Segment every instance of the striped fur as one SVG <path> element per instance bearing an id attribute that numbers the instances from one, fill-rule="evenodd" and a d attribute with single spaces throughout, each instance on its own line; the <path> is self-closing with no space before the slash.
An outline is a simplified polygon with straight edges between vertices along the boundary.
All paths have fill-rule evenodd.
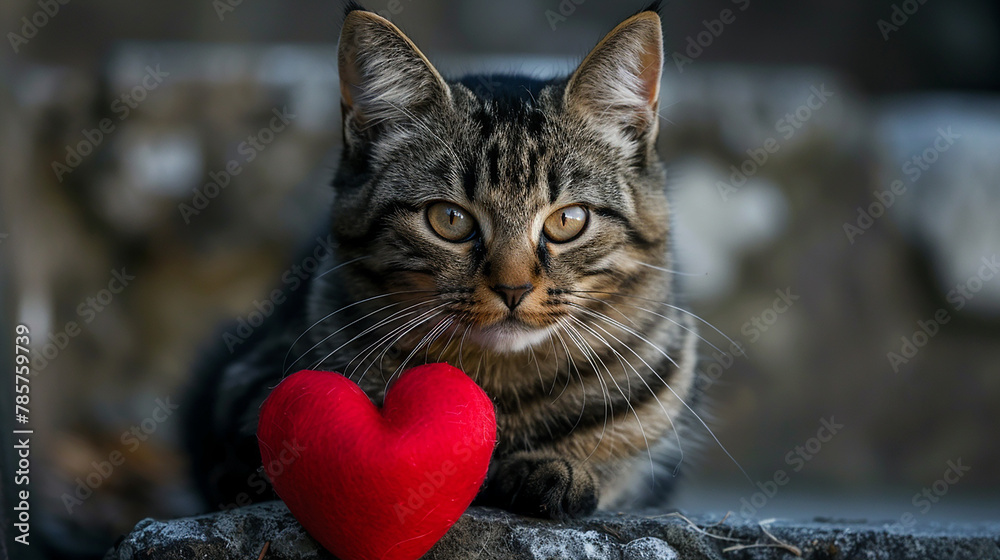
<path id="1" fill-rule="evenodd" d="M 212 505 L 229 505 L 241 491 L 255 501 L 272 497 L 246 488 L 259 462 L 253 437 L 258 405 L 283 375 L 308 367 L 347 373 L 378 403 L 395 374 L 417 363 L 443 360 L 462 367 L 494 399 L 499 417 L 498 444 L 480 502 L 539 516 L 565 517 L 659 498 L 670 479 L 649 475 L 673 464 L 697 399 L 694 378 L 697 334 L 687 315 L 674 305 L 669 207 L 665 194 L 665 172 L 655 151 L 662 44 L 659 16 L 644 10 L 616 27 L 568 78 L 546 82 L 514 76 L 473 76 L 446 82 L 401 30 L 373 13 L 354 8 L 346 17 L 339 53 L 344 117 L 344 151 L 336 176 L 331 232 L 338 249 L 319 269 L 329 272 L 311 280 L 308 293 L 263 326 L 249 349 L 206 365 L 197 407 L 209 418 L 192 422 L 195 468 Z M 447 242 L 430 228 L 425 211 L 435 200 L 458 204 L 476 219 L 478 234 L 464 243 Z M 542 231 L 546 216 L 567 205 L 583 205 L 590 214 L 581 237 L 567 243 L 549 242 Z M 532 285 L 521 304 L 510 310 L 493 287 Z"/>

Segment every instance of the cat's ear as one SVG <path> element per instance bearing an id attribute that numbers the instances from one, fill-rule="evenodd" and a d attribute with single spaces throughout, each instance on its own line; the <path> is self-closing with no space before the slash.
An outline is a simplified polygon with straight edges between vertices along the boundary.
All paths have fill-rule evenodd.
<path id="1" fill-rule="evenodd" d="M 565 107 L 614 137 L 630 143 L 635 140 L 655 141 L 658 125 L 658 104 L 663 58 L 663 43 L 660 17 L 654 10 L 640 12 L 624 21 L 607 34 L 587 56 L 569 79 L 564 96 Z"/>
<path id="2" fill-rule="evenodd" d="M 411 118 L 435 104 L 441 105 L 450 102 L 450 90 L 442 77 L 410 39 L 392 23 L 375 13 L 354 8 L 346 15 L 338 47 L 338 68 L 344 118 L 345 132 L 352 130 L 369 132 L 385 123 Z"/>

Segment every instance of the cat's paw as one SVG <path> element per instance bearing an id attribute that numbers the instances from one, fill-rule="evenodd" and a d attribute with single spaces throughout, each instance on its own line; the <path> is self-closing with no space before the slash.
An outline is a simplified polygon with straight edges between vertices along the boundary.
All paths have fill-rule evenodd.
<path id="1" fill-rule="evenodd" d="M 545 518 L 564 519 L 589 515 L 596 509 L 598 500 L 597 489 L 594 476 L 586 466 L 552 455 L 525 452 L 504 458 L 493 468 L 478 501 L 486 505 L 493 505 L 515 513 Z"/>

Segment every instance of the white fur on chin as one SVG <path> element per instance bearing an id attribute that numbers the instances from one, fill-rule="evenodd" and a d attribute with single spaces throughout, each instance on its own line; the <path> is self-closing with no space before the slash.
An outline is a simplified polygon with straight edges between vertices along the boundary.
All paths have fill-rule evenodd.
<path id="1" fill-rule="evenodd" d="M 515 353 L 526 350 L 548 340 L 552 327 L 533 329 L 526 327 L 501 324 L 474 330 L 470 333 L 470 337 L 479 345 L 500 353 Z"/>

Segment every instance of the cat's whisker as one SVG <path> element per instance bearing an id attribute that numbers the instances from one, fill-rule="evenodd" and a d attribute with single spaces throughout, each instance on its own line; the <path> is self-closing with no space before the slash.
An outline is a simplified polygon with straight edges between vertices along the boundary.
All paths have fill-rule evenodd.
<path id="1" fill-rule="evenodd" d="M 634 354 L 664 385 L 707 431 L 724 452 L 750 482 L 754 483 L 752 479 L 742 466 L 721 442 L 714 432 L 697 412 L 667 383 L 645 359 L 629 346 L 623 346 Z M 610 323 L 649 345 L 653 349 L 658 352 L 679 368 L 676 362 L 664 351 L 655 344 L 637 332 L 603 314 L 597 312 L 578 304 L 570 304 L 589 313 L 598 318 Z"/>
<path id="2" fill-rule="evenodd" d="M 440 311 L 427 317 L 421 316 L 410 326 L 404 325 L 404 329 L 396 329 L 405 331 L 400 334 L 390 343 L 384 347 L 376 361 L 379 363 L 379 373 L 384 378 L 383 363 L 387 352 L 413 331 L 440 314 Z M 457 314 L 451 313 L 444 318 L 430 331 L 425 336 L 421 343 L 414 347 L 411 353 L 406 359 L 402 361 L 386 383 L 386 385 L 399 370 L 406 365 L 419 350 L 424 341 L 439 328 L 444 321 L 449 321 L 449 324 L 444 327 L 441 332 L 445 332 L 450 325 L 450 322 Z M 431 311 L 435 311 L 448 306 L 452 302 L 447 302 Z M 392 336 L 391 332 L 385 339 Z M 426 350 L 430 351 L 430 344 Z"/>
<path id="3" fill-rule="evenodd" d="M 352 371 L 351 376 L 364 366 L 364 370 L 358 381 L 359 385 L 377 361 L 379 374 L 384 379 L 384 360 L 389 350 L 393 348 L 404 338 L 416 329 L 440 314 L 442 309 L 446 304 L 431 309 L 397 327 L 369 346 L 366 352 Z M 373 356 L 377 354 L 366 366 L 366 361 L 369 356 Z"/>
<path id="4" fill-rule="evenodd" d="M 403 369 L 425 344 L 430 344 L 437 335 L 438 330 L 454 315 L 450 314 L 443 318 L 425 334 L 423 338 L 416 344 L 408 356 L 403 360 L 399 364 L 386 381 L 386 389 L 396 375 L 400 373 Z"/>
<path id="5" fill-rule="evenodd" d="M 371 258 L 371 255 L 363 255 L 336 265 L 327 270 L 315 277 L 317 279 L 322 277 L 343 267 L 368 258 Z"/>
<path id="6" fill-rule="evenodd" d="M 587 349 L 592 351 L 586 341 L 572 325 L 564 322 L 563 324 L 566 329 L 566 333 L 578 348 L 584 353 L 586 358 L 595 372 L 597 372 L 597 376 L 602 392 L 602 396 L 606 410 L 610 410 L 610 413 L 604 415 L 604 422 L 601 433 L 596 444 L 593 449 L 583 461 L 589 460 L 598 449 L 603 442 L 607 429 L 608 420 L 610 415 L 613 424 L 614 420 L 613 409 L 610 402 L 610 394 L 605 383 Z M 583 390 L 585 393 L 585 385 Z"/>
<path id="7" fill-rule="evenodd" d="M 621 304 L 637 310 L 646 312 L 663 319 L 694 335 L 704 342 L 710 347 L 722 354 L 727 354 L 703 336 L 694 329 L 688 327 L 668 316 L 649 309 L 624 302 Z M 635 323 L 635 322 L 611 303 L 602 299 L 578 295 L 577 297 L 606 305 L 614 310 L 624 318 L 627 319 L 636 329 L 640 328 Z"/>
<path id="8" fill-rule="evenodd" d="M 727 353 L 711 342 L 695 330 L 667 316 L 652 310 L 646 309 L 646 308 L 625 303 L 629 307 L 652 314 L 668 321 L 682 329 L 696 336 L 707 345 L 721 354 L 725 354 Z"/>
<path id="9" fill-rule="evenodd" d="M 356 355 L 349 363 L 348 367 L 357 360 L 357 365 L 351 370 L 350 377 L 363 367 L 367 368 L 358 381 L 359 385 L 367 373 L 377 361 L 380 376 L 384 377 L 383 364 L 387 353 L 403 338 L 413 329 L 419 326 L 423 322 L 432 318 L 437 315 L 437 311 L 443 308 L 448 304 L 443 304 L 428 310 L 418 311 L 419 315 L 393 328 L 381 336 Z M 377 354 L 377 355 L 366 367 L 366 359 Z"/>
<path id="10" fill-rule="evenodd" d="M 546 352 L 547 355 L 543 356 L 543 360 L 548 360 L 550 356 L 554 359 L 558 360 L 557 351 L 555 346 L 555 342 L 553 336 L 552 330 L 550 328 L 547 333 L 547 337 L 550 343 L 550 348 Z"/>
<path id="11" fill-rule="evenodd" d="M 656 113 L 659 118 L 661 118 L 670 124 L 676 126 L 676 123 L 671 120 L 667 117 L 663 115 L 663 110 L 678 104 L 681 101 L 679 100 L 667 105 L 661 105 L 659 110 Z"/>
<path id="12" fill-rule="evenodd" d="M 640 300 L 662 305 L 686 314 L 701 322 L 722 336 L 735 347 L 740 349 L 740 354 L 745 356 L 742 346 L 722 331 L 703 318 L 692 312 L 681 307 L 657 300 L 615 292 L 588 290 L 568 290 L 567 293 L 577 294 L 580 293 L 601 294 Z"/>
<path id="13" fill-rule="evenodd" d="M 538 377 L 541 389 L 543 392 L 545 389 L 545 384 L 542 375 L 541 371 L 541 367 L 535 354 L 533 347 L 529 347 L 531 357 L 535 364 Z"/>
<path id="14" fill-rule="evenodd" d="M 633 259 L 629 259 L 637 264 L 663 272 L 680 276 L 695 277 L 700 277 L 707 276 L 709 273 L 692 273 L 674 270 L 659 266 Z"/>
<path id="15" fill-rule="evenodd" d="M 553 399 L 553 403 L 559 399 L 568 387 L 572 379 L 574 371 L 579 378 L 580 374 L 570 351 L 562 335 L 559 331 L 561 324 L 553 332 L 559 340 L 567 359 L 568 370 L 567 371 L 566 382 L 559 394 Z M 584 390 L 583 395 L 584 407 L 585 409 L 586 394 Z M 554 389 L 556 380 L 554 378 L 552 390 L 550 388 L 550 394 Z M 581 409 L 581 417 L 582 415 L 583 409 Z M 582 377 L 581 382 L 582 385 Z"/>
<path id="16" fill-rule="evenodd" d="M 464 362 L 464 343 L 467 336 L 469 332 L 473 325 L 470 322 L 464 332 L 460 342 L 459 353 L 459 368 L 465 371 Z"/>
<path id="17" fill-rule="evenodd" d="M 625 360 L 621 353 L 616 349 L 604 338 L 583 321 L 576 317 L 571 316 L 572 319 L 602 342 L 618 359 L 621 364 L 627 380 L 629 379 L 627 366 L 633 370 L 638 378 L 645 384 L 668 420 L 677 439 L 678 448 L 681 454 L 681 462 L 683 459 L 683 452 L 680 446 L 680 439 L 676 428 L 671 417 L 659 400 L 658 396 L 629 362 Z M 631 402 L 631 391 L 629 383 L 629 393 L 627 397 L 608 368 L 608 375 L 625 400 L 636 419 L 649 460 L 651 477 L 655 471 L 651 448 L 640 417 Z"/>
<path id="18" fill-rule="evenodd" d="M 566 333 L 582 353 L 594 372 L 599 372 L 599 368 L 593 358 L 592 353 L 593 351 L 585 339 L 580 335 L 579 331 L 569 324 L 565 323 Z M 608 388 L 602 376 L 598 375 L 598 379 L 605 401 L 605 405 L 611 408 L 611 415 L 613 420 L 613 407 L 609 401 L 610 395 Z"/>
<path id="19" fill-rule="evenodd" d="M 432 304 L 435 298 L 425 298 L 400 310 L 395 311 L 386 317 L 378 321 L 373 325 L 356 334 L 329 353 L 326 357 L 321 360 L 314 365 L 313 370 L 339 351 L 364 336 L 383 325 L 418 312 L 416 309 L 424 305 Z M 316 348 L 342 331 L 394 305 L 392 304 L 370 313 L 351 322 L 326 336 L 311 348 L 304 353 L 302 357 L 304 357 L 310 353 Z"/>
<path id="20" fill-rule="evenodd" d="M 553 335 L 553 329 L 548 329 L 547 336 L 551 346 L 550 350 L 547 350 L 546 355 L 542 358 L 547 361 L 551 355 L 556 364 L 556 371 L 560 370 L 559 359 L 555 345 L 555 338 Z M 547 394 L 551 396 L 552 392 L 553 392 L 558 378 L 557 374 L 553 376 L 553 385 L 549 389 Z"/>
<path id="21" fill-rule="evenodd" d="M 565 326 L 560 323 L 562 322 L 557 322 L 558 326 L 554 332 L 559 339 L 566 355 L 570 368 L 567 372 L 567 378 L 563 388 L 558 396 L 552 402 L 554 403 L 565 391 L 569 386 L 575 373 L 581 387 L 581 406 L 580 413 L 575 423 L 570 429 L 570 434 L 577 427 L 582 420 L 586 410 L 587 393 L 582 374 L 579 369 L 562 335 L 559 331 L 565 330 Z"/>
<path id="22" fill-rule="evenodd" d="M 452 312 L 439 322 L 437 326 L 432 330 L 433 336 L 424 346 L 425 350 L 425 358 L 424 363 L 425 365 L 429 363 L 429 354 L 432 347 L 448 330 L 453 325 L 456 314 Z"/>
<path id="23" fill-rule="evenodd" d="M 292 350 L 298 342 L 303 337 L 316 326 L 338 313 L 351 307 L 381 298 L 408 293 L 434 293 L 428 290 L 420 290 L 418 291 L 396 292 L 374 296 L 361 300 L 345 306 L 329 314 L 316 322 L 300 335 L 295 340 L 291 345 L 283 361 L 283 376 L 287 375 L 295 363 L 296 363 L 332 337 L 353 325 L 373 315 L 395 306 L 409 302 L 419 298 L 412 298 L 405 300 L 388 304 L 362 317 L 347 324 L 332 333 L 315 344 L 307 350 L 298 358 L 286 367 L 285 363 Z"/>
<path id="24" fill-rule="evenodd" d="M 425 365 L 429 363 L 429 355 L 432 345 L 438 340 L 439 336 L 444 334 L 444 333 L 451 324 L 452 315 L 446 316 L 438 325 L 435 330 L 444 326 L 444 329 L 439 334 L 435 334 L 434 338 L 429 341 L 424 347 L 425 351 L 425 356 L 424 363 Z"/>
<path id="25" fill-rule="evenodd" d="M 621 362 L 628 365 L 643 384 L 647 388 L 668 421 L 675 438 L 679 454 L 678 465 L 682 464 L 684 457 L 684 452 L 679 433 L 678 426 L 674 423 L 673 419 L 660 400 L 657 394 L 633 365 L 615 348 L 602 336 L 595 331 L 583 321 L 578 318 L 570 316 L 583 327 L 587 329 L 599 339 L 602 340 L 609 349 L 616 354 Z M 630 400 L 627 399 L 640 427 L 649 457 L 651 473 L 655 472 L 651 451 L 640 420 L 638 414 L 632 406 Z M 621 340 L 616 337 L 599 325 L 595 324 L 594 327 L 599 328 L 621 345 L 625 345 Z"/>
<path id="26" fill-rule="evenodd" d="M 630 399 L 631 391 L 626 395 L 617 382 L 609 367 L 605 364 L 603 360 L 590 343 L 589 341 L 586 341 L 588 346 L 594 357 L 597 360 L 607 373 L 610 379 L 615 385 L 626 402 L 631 406 Z M 591 329 L 584 323 L 574 316 L 569 316 L 569 318 L 579 324 L 594 335 L 594 331 Z M 609 349 L 614 350 L 609 345 Z M 624 369 L 624 363 L 622 363 L 623 367 Z M 604 341 L 607 346 L 606 341 Z"/>
<path id="27" fill-rule="evenodd" d="M 587 296 L 576 295 L 576 297 L 583 299 L 591 300 L 600 303 L 605 304 L 620 315 L 631 324 L 637 331 L 640 327 L 630 317 L 619 310 L 612 304 L 599 299 Z M 626 376 L 626 379 L 630 393 L 631 394 L 630 378 Z"/>
<path id="28" fill-rule="evenodd" d="M 459 319 L 455 318 L 454 324 L 459 328 L 452 328 L 451 333 L 446 343 L 438 355 L 436 362 L 441 362 L 445 354 L 450 347 L 452 343 L 455 336 L 460 328 L 461 323 Z"/>
<path id="29" fill-rule="evenodd" d="M 328 320 L 339 313 L 348 309 L 374 300 L 412 292 L 391 292 L 389 293 L 381 294 L 362 299 L 343 306 L 329 313 L 316 321 L 302 332 L 290 345 L 283 360 L 282 367 L 283 372 L 287 374 L 288 368 L 287 359 L 290 355 L 296 344 L 314 328 L 320 324 Z M 305 356 L 300 356 L 292 365 Z M 316 347 L 315 346 L 307 351 L 306 354 Z M 389 305 L 396 305 L 394 303 Z"/>
<path id="30" fill-rule="evenodd" d="M 427 300 L 419 302 L 404 309 L 400 310 L 368 327 L 345 342 L 326 355 L 319 363 L 324 362 L 338 352 L 364 336 L 373 332 L 382 327 L 399 320 L 420 313 L 425 313 L 426 311 L 419 308 L 422 306 L 435 303 L 435 299 L 432 298 Z M 354 374 L 348 372 L 347 370 L 360 353 L 343 367 L 346 376 L 349 378 Z M 439 304 L 440 307 L 447 304 Z"/>
<path id="31" fill-rule="evenodd" d="M 474 379 L 478 382 L 479 375 L 483 360 L 488 350 L 482 349 L 479 354 L 480 354 L 480 358 L 477 364 L 474 376 Z M 513 393 L 518 402 L 517 404 L 519 410 L 521 406 L 519 398 L 516 392 Z"/>
<path id="32" fill-rule="evenodd" d="M 610 317 L 604 314 L 574 302 L 568 302 L 569 305 L 582 311 L 591 316 L 609 323 L 617 327 L 631 335 L 645 342 L 661 353 L 674 367 L 680 369 L 680 365 L 670 356 L 664 351 L 660 349 L 653 343 L 647 339 L 637 331 Z"/>
<path id="33" fill-rule="evenodd" d="M 351 379 L 358 369 L 365 365 L 365 361 L 394 336 L 399 335 L 383 348 L 378 358 L 380 374 L 382 370 L 382 362 L 387 352 L 413 329 L 417 327 L 425 321 L 439 314 L 439 310 L 449 306 L 447 301 L 427 310 L 417 310 L 410 314 L 419 314 L 419 315 L 394 328 L 371 344 L 364 350 L 356 355 L 344 368 L 348 369 L 356 360 L 359 364 L 347 375 Z M 373 360 L 358 381 L 359 385 L 364 376 L 376 360 Z"/>
<path id="34" fill-rule="evenodd" d="M 635 323 L 633 319 L 621 311 L 611 303 L 607 301 L 597 298 L 575 294 L 575 297 L 599 303 L 606 305 L 620 315 L 623 319 L 628 321 L 631 325 L 637 329 L 640 329 L 639 325 Z"/>
<path id="35" fill-rule="evenodd" d="M 446 343 L 442 348 L 442 352 L 450 345 L 455 333 L 457 329 L 455 327 L 458 323 L 457 314 L 452 314 L 449 318 L 447 325 L 440 332 L 435 339 L 431 341 L 427 348 L 427 352 L 429 353 L 431 346 L 441 338 L 446 333 L 450 331 L 451 333 Z M 426 353 L 425 352 L 425 364 L 430 363 Z"/>

